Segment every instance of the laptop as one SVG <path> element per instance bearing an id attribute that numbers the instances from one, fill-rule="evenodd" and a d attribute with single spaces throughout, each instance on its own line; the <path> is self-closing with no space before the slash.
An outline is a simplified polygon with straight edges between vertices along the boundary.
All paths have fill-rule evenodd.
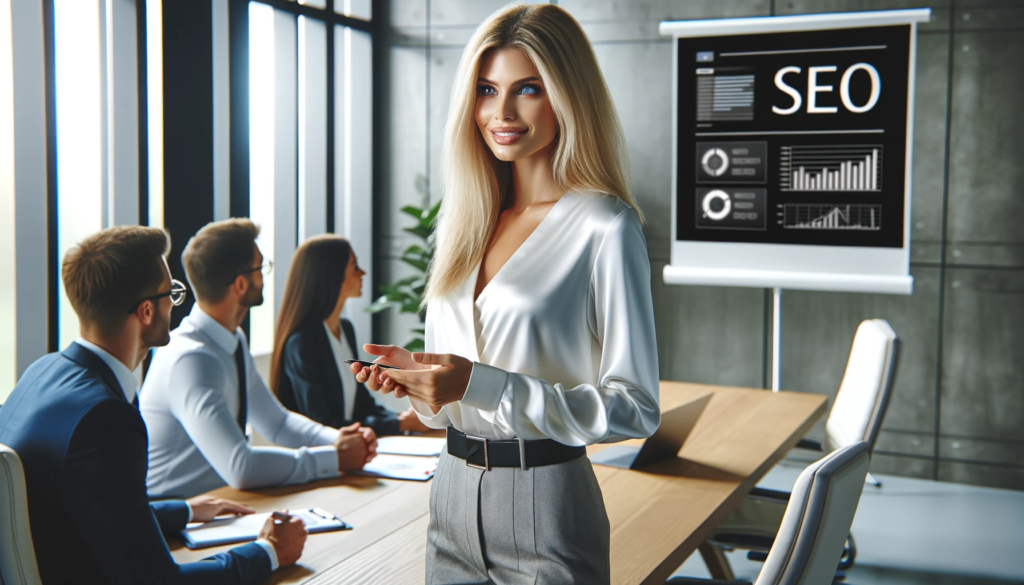
<path id="1" fill-rule="evenodd" d="M 654 434 L 645 440 L 643 446 L 618 445 L 607 448 L 589 456 L 592 463 L 602 465 L 634 470 L 676 456 L 714 393 L 708 393 L 662 414 L 661 424 Z"/>

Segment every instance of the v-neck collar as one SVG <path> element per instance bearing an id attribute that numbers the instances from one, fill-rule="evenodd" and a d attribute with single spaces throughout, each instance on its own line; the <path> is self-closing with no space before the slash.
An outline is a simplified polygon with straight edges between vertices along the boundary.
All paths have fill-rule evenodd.
<path id="1" fill-rule="evenodd" d="M 472 279 L 472 287 L 470 293 L 470 299 L 475 306 L 490 288 L 494 282 L 500 278 L 503 273 L 507 272 L 508 265 L 524 254 L 523 250 L 539 238 L 538 233 L 545 229 L 547 224 L 553 223 L 549 221 L 556 213 L 561 213 L 566 206 L 562 203 L 576 195 L 574 191 L 568 191 L 554 203 L 551 208 L 534 229 L 492 277 L 478 295 L 475 294 L 476 285 L 482 265 L 483 256 L 473 272 Z"/>

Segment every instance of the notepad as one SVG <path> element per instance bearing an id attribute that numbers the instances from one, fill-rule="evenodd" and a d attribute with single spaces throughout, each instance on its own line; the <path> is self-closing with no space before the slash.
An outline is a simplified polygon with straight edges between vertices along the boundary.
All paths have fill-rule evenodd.
<path id="1" fill-rule="evenodd" d="M 446 438 L 402 436 L 379 437 L 377 451 L 381 454 L 386 454 L 435 457 L 439 456 L 446 446 Z"/>
<path id="2" fill-rule="evenodd" d="M 180 533 L 181 539 L 188 548 L 196 549 L 254 541 L 255 542 L 270 513 L 228 517 L 205 523 L 190 523 Z M 319 508 L 305 510 L 293 510 L 288 513 L 301 517 L 309 534 L 341 530 L 351 530 L 351 526 L 339 518 Z"/>
<path id="3" fill-rule="evenodd" d="M 362 470 L 354 473 L 371 476 L 392 479 L 420 481 L 426 481 L 433 477 L 438 463 L 438 457 L 407 456 L 403 455 L 379 454 L 372 461 L 364 466 Z"/>

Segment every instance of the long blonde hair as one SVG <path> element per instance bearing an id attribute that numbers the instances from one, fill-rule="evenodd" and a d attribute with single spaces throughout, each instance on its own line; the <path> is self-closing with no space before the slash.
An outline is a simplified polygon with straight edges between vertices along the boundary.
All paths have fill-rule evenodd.
<path id="1" fill-rule="evenodd" d="M 511 187 L 511 163 L 497 160 L 481 135 L 476 122 L 475 108 L 479 67 L 483 56 L 490 51 L 512 48 L 522 50 L 539 70 L 558 123 L 557 144 L 551 161 L 554 179 L 562 189 L 616 196 L 635 210 L 643 223 L 644 217 L 630 193 L 630 166 L 624 135 L 609 91 L 587 37 L 576 20 L 562 8 L 551 4 L 529 5 L 516 4 L 497 11 L 478 28 L 463 53 L 454 82 L 442 153 L 443 203 L 438 217 L 436 247 L 424 301 L 445 296 L 465 281 L 482 258 Z"/>

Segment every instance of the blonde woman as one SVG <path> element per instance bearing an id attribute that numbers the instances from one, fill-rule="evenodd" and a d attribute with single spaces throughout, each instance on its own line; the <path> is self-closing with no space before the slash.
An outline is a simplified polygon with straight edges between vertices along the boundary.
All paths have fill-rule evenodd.
<path id="1" fill-rule="evenodd" d="M 437 249 L 427 288 L 426 353 L 411 353 L 393 346 L 364 346 L 381 363 L 400 366 L 401 370 L 355 367 L 351 370 L 372 389 L 408 397 L 426 426 L 448 429 L 448 450 L 442 457 L 432 487 L 427 566 L 427 583 L 607 583 L 609 579 L 609 525 L 600 489 L 585 453 L 585 445 L 651 436 L 659 424 L 658 365 L 648 259 L 641 214 L 628 190 L 628 158 L 618 117 L 589 42 L 574 18 L 555 5 L 514 5 L 497 12 L 480 26 L 465 50 L 454 85 L 443 154 L 444 196 L 437 234 Z"/>

